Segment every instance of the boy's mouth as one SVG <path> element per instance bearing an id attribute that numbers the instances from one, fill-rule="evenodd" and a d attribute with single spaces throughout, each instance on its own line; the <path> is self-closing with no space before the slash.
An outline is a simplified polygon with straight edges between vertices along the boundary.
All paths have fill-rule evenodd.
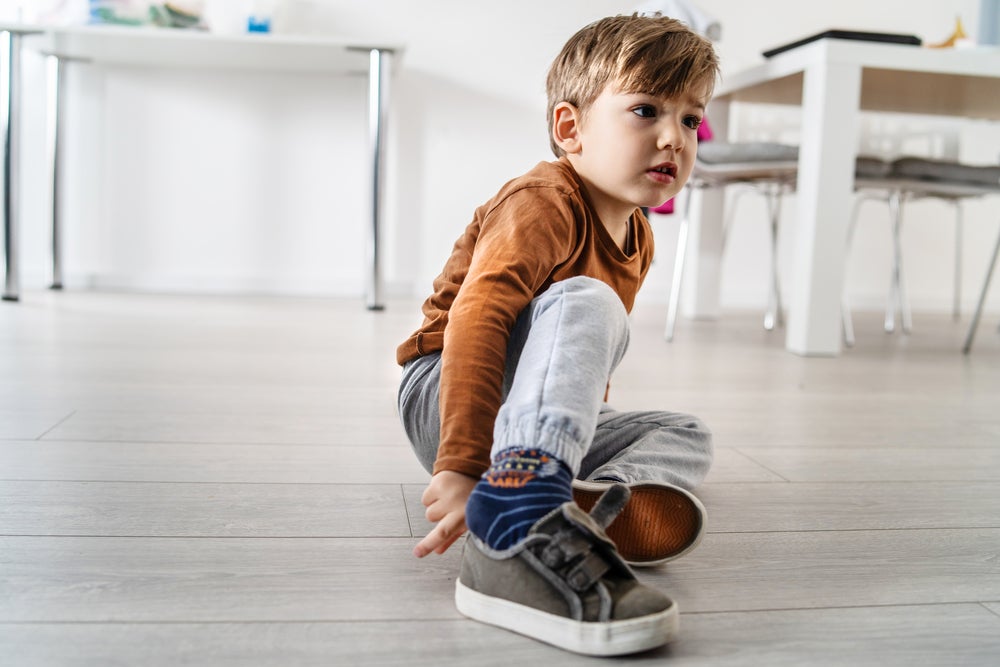
<path id="1" fill-rule="evenodd" d="M 677 165 L 671 162 L 666 162 L 647 170 L 647 174 L 655 180 L 663 182 L 672 182 L 677 177 Z"/>

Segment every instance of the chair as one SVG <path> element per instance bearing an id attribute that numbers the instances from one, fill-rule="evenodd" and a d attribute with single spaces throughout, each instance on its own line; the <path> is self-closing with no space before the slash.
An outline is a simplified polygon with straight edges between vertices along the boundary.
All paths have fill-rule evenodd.
<path id="1" fill-rule="evenodd" d="M 1000 166 L 979 166 L 963 164 L 955 161 L 907 157 L 890 162 L 887 175 L 856 179 L 856 189 L 862 193 L 855 205 L 848 231 L 848 248 L 852 240 L 860 204 L 865 199 L 878 198 L 888 203 L 892 227 L 892 252 L 890 288 L 884 325 L 886 332 L 894 331 L 897 312 L 904 334 L 912 330 L 912 319 L 905 293 L 900 235 L 904 202 L 927 198 L 934 198 L 952 203 L 956 209 L 956 237 L 955 286 L 953 298 L 953 314 L 957 319 L 960 299 L 961 264 L 962 200 L 1000 193 Z M 964 353 L 969 354 L 982 312 L 1000 247 L 1000 234 L 998 234 L 973 318 L 962 349 Z M 842 301 L 845 344 L 850 347 L 856 342 L 849 306 L 845 295 Z"/>
<path id="2" fill-rule="evenodd" d="M 781 322 L 781 308 L 777 266 L 777 231 L 782 195 L 794 188 L 797 173 L 798 147 L 769 142 L 744 142 L 734 143 L 710 141 L 699 145 L 697 159 L 688 185 L 690 189 L 721 187 L 737 184 L 744 185 L 765 195 L 769 214 L 772 253 L 771 258 L 769 304 L 763 323 L 768 331 Z M 689 233 L 691 191 L 685 199 L 683 216 L 680 224 L 675 262 L 669 300 L 665 335 L 666 341 L 673 341 Z M 723 232 L 724 240 L 729 225 L 725 225 Z"/>
<path id="3" fill-rule="evenodd" d="M 770 226 L 771 253 L 768 307 L 764 319 L 764 328 L 770 330 L 783 322 L 777 256 L 778 226 L 781 200 L 784 194 L 794 190 L 798 169 L 798 146 L 767 142 L 742 142 L 732 143 L 711 141 L 700 144 L 696 161 L 688 186 L 692 189 L 727 186 L 737 184 L 746 186 L 764 195 L 767 202 Z M 665 335 L 666 341 L 672 341 L 675 331 L 676 317 L 687 249 L 691 198 L 689 191 L 680 227 L 668 311 Z M 889 172 L 889 164 L 879 158 L 859 157 L 856 161 L 856 178 L 882 178 Z M 726 223 L 723 228 L 723 243 L 730 225 Z"/>

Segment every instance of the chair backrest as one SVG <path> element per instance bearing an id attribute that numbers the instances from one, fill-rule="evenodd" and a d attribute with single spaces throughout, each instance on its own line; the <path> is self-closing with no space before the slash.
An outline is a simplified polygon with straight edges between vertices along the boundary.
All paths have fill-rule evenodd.
<path id="1" fill-rule="evenodd" d="M 730 124 L 732 141 L 749 142 L 772 142 L 793 145 L 801 145 L 801 109 L 792 106 L 765 104 L 737 104 L 739 111 L 731 115 Z M 720 140 L 726 137 L 715 137 Z"/>
<path id="2" fill-rule="evenodd" d="M 884 159 L 892 160 L 902 156 L 911 156 L 958 161 L 961 136 L 960 124 L 951 119 L 936 117 L 878 113 L 880 114 L 867 114 L 862 117 L 862 125 L 859 149 L 859 154 L 878 156 Z"/>

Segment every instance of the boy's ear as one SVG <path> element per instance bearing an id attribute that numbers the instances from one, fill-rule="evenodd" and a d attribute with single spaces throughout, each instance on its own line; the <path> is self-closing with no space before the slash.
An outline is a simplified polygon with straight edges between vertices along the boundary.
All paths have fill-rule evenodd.
<path id="1" fill-rule="evenodd" d="M 553 107 L 553 123 L 552 134 L 554 142 L 567 154 L 579 153 L 582 148 L 580 137 L 581 114 L 578 108 L 567 102 L 562 102 Z"/>

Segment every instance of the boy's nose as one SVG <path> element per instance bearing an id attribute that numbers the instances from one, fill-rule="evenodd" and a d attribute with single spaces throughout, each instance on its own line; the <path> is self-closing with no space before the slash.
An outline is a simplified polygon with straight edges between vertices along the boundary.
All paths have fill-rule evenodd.
<path id="1" fill-rule="evenodd" d="M 658 136 L 657 144 L 658 150 L 664 150 L 671 148 L 676 152 L 683 150 L 684 137 L 683 132 L 673 123 L 669 123 L 661 130 Z"/>

